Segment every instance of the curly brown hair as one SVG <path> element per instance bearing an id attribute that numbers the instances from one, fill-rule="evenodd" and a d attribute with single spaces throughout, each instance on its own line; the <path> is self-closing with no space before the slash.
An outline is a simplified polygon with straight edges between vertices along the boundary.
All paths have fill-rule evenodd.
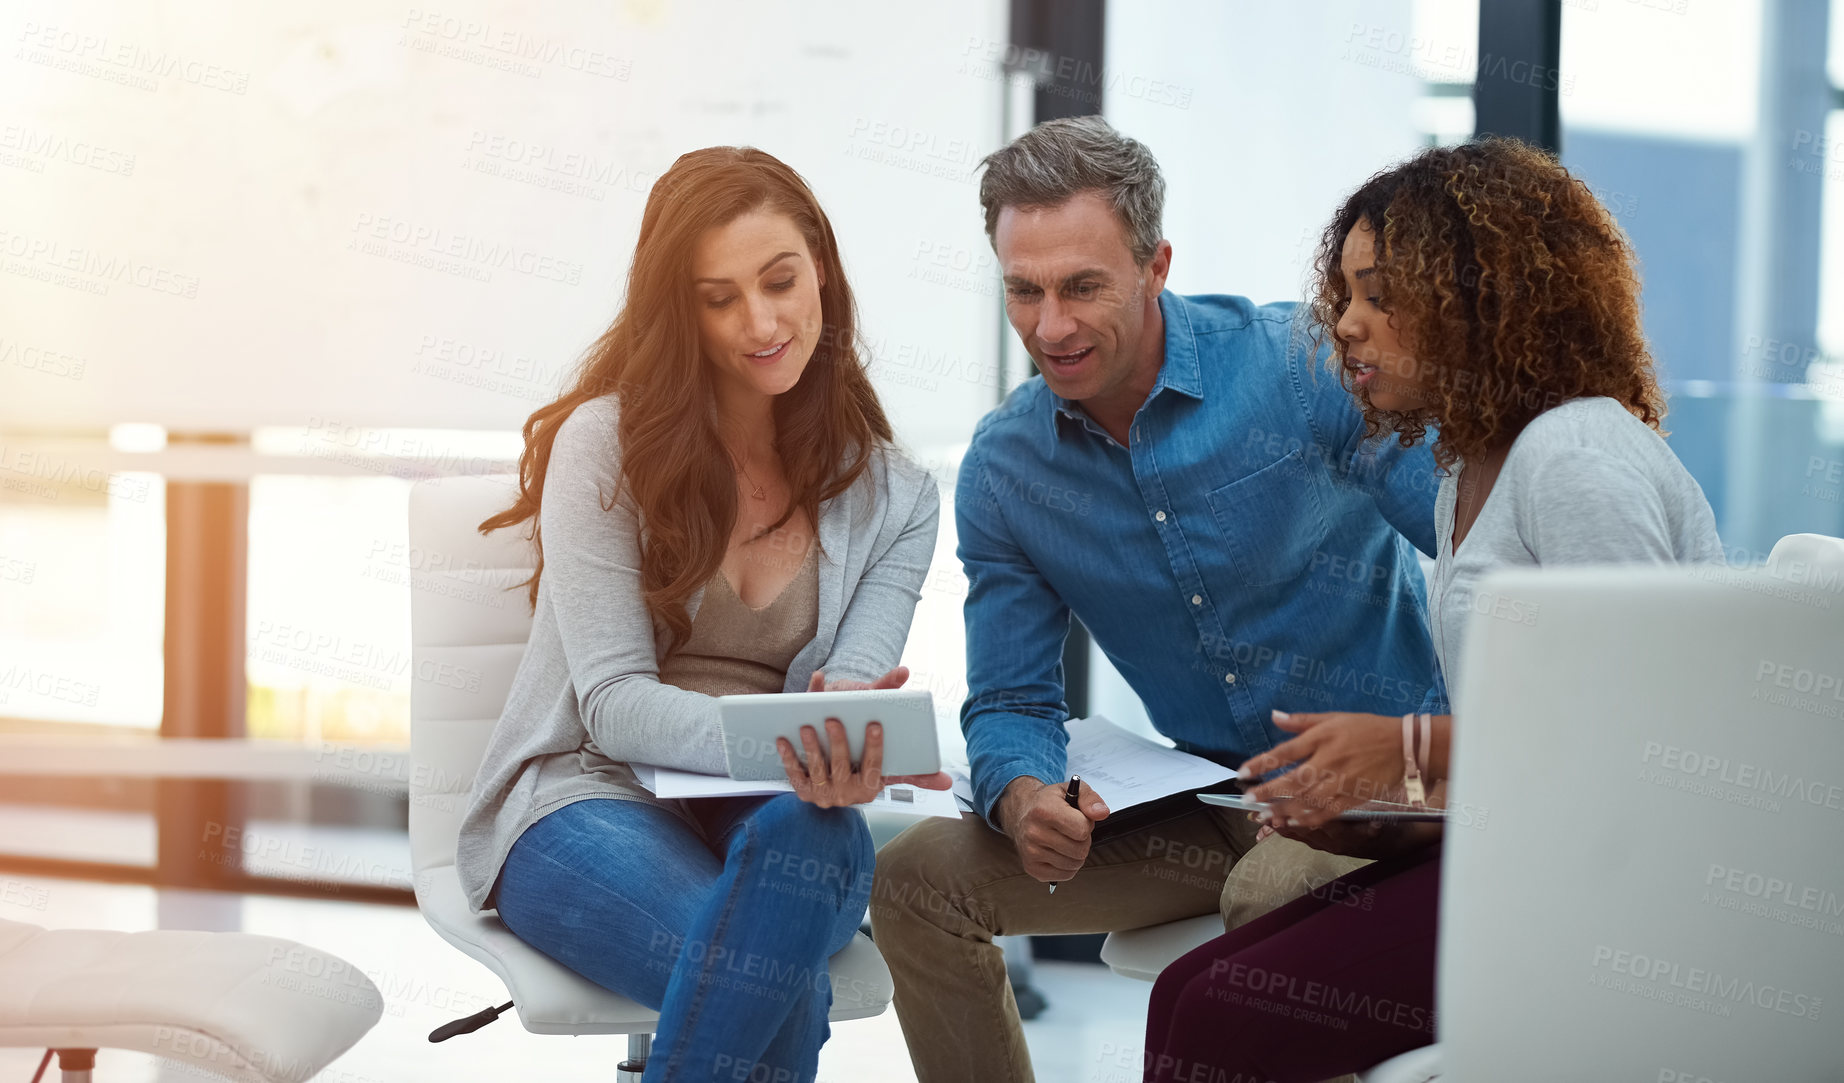
<path id="1" fill-rule="evenodd" d="M 1493 138 L 1453 147 L 1435 147 L 1371 178 L 1345 202 L 1321 237 L 1314 262 L 1311 313 L 1320 342 L 1329 335 L 1340 380 L 1360 403 L 1370 437 L 1394 431 L 1405 448 L 1419 442 L 1435 426 L 1434 458 L 1443 470 L 1514 437 L 1537 413 L 1580 397 L 1610 396 L 1656 430 L 1666 409 L 1640 323 L 1640 285 L 1633 248 L 1612 217 L 1585 185 L 1548 154 L 1514 139 Z M 1354 383 L 1336 323 L 1351 299 L 1341 262 L 1346 236 L 1361 221 L 1374 230 L 1380 301 L 1432 402 L 1410 413 L 1379 410 Z"/>

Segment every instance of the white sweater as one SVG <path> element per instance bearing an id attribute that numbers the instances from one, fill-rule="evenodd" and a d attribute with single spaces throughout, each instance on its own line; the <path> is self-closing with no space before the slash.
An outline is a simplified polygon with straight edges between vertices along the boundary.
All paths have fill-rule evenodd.
<path id="1" fill-rule="evenodd" d="M 609 798 L 652 802 L 684 816 L 677 802 L 659 802 L 637 782 L 627 764 L 635 762 L 722 774 L 725 762 L 715 698 L 660 682 L 656 638 L 661 635 L 642 599 L 637 510 L 625 493 L 611 505 L 621 471 L 616 399 L 607 395 L 580 405 L 558 429 L 544 484 L 540 517 L 545 562 L 528 646 L 482 760 L 458 836 L 457 872 L 472 910 L 483 910 L 513 842 L 536 819 L 577 799 Z M 881 451 L 851 489 L 820 506 L 817 633 L 788 666 L 784 691 L 804 691 L 816 668 L 832 679 L 874 680 L 898 663 L 936 542 L 940 498 L 933 478 L 900 454 Z M 703 596 L 701 590 L 687 602 L 693 617 Z"/>
<path id="2" fill-rule="evenodd" d="M 1456 552 L 1452 543 L 1459 467 L 1440 484 L 1435 503 L 1437 555 L 1429 589 L 1430 620 L 1437 657 L 1449 692 L 1458 685 L 1462 636 L 1466 622 L 1480 615 L 1512 620 L 1534 620 L 1519 603 L 1480 594 L 1474 589 L 1481 575 L 1501 568 L 1576 564 L 1721 562 L 1723 551 L 1712 512 L 1703 492 L 1659 434 L 1610 397 L 1574 399 L 1538 415 L 1517 437 L 1483 507 Z"/>

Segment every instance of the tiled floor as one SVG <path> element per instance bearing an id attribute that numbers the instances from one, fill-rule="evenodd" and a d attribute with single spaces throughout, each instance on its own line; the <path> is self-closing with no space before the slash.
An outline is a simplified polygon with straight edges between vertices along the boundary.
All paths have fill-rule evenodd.
<path id="1" fill-rule="evenodd" d="M 510 1014 L 477 1033 L 432 1046 L 425 1035 L 441 1023 L 503 1000 L 503 989 L 487 971 L 440 940 L 413 909 L 362 904 L 176 891 L 43 879 L 1 877 L 0 917 L 57 927 L 238 929 L 290 938 L 336 953 L 362 966 L 386 997 L 385 1017 L 367 1036 L 317 1078 L 324 1083 L 440 1083 L 611 1080 L 626 1043 L 619 1037 L 569 1038 L 526 1034 Z M 1089 964 L 1039 963 L 1035 979 L 1051 1006 L 1026 1028 L 1038 1079 L 1060 1083 L 1127 1083 L 1138 1078 L 1135 1066 L 1150 987 Z M 838 1024 L 820 1059 L 821 1083 L 910 1083 L 915 1077 L 893 1012 L 880 1017 Z M 98 1055 L 97 1083 L 203 1083 L 210 1078 L 193 1069 L 135 1054 L 107 1050 Z M 42 1050 L 0 1049 L 0 1080 L 29 1081 Z"/>

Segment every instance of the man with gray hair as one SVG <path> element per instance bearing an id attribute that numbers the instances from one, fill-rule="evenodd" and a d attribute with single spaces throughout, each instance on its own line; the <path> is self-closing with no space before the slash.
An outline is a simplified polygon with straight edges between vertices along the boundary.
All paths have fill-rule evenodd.
<path id="1" fill-rule="evenodd" d="M 1433 554 L 1436 480 L 1429 449 L 1367 444 L 1362 416 L 1338 380 L 1314 371 L 1322 359 L 1292 303 L 1257 305 L 1237 296 L 1179 296 L 1163 289 L 1174 253 L 1160 226 L 1165 182 L 1150 151 L 1095 116 L 1046 122 L 985 159 L 980 196 L 1012 326 L 1040 370 L 979 423 L 961 466 L 954 510 L 969 592 L 965 606 L 969 695 L 962 709 L 978 817 L 924 821 L 879 853 L 871 912 L 876 940 L 895 977 L 895 1005 L 921 1083 L 1032 1079 L 1030 1059 L 995 935 L 1102 932 L 1143 927 L 1220 910 L 1233 927 L 1358 865 L 1275 835 L 1260 842 L 1245 815 L 1192 801 L 1169 808 L 1153 822 L 1110 830 L 1106 805 L 1084 784 L 1076 808 L 1065 803 L 1067 730 L 1061 655 L 1073 613 L 1143 701 L 1154 726 L 1184 750 L 1233 766 L 1289 737 L 1273 721 L 1287 710 L 1442 711 L 1415 548 Z"/>

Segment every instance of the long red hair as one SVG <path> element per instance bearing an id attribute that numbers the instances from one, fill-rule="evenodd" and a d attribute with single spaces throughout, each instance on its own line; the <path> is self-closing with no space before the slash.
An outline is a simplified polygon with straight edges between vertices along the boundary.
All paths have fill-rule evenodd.
<path id="1" fill-rule="evenodd" d="M 481 533 L 528 522 L 537 557 L 528 599 L 534 610 L 544 561 L 538 514 L 550 455 L 558 429 L 578 405 L 612 392 L 618 396 L 622 483 L 639 511 L 644 602 L 681 643 L 690 631 L 687 600 L 717 571 L 727 549 L 737 512 L 734 470 L 717 428 L 712 368 L 701 351 L 689 255 L 701 234 L 761 208 L 789 215 L 802 234 L 823 280 L 820 289 L 824 330 L 798 383 L 773 402 L 777 449 L 792 496 L 782 523 L 800 509 L 817 525 L 819 504 L 849 489 L 867 469 L 873 449 L 891 443 L 892 430 L 870 383 L 855 335 L 856 310 L 830 223 L 803 179 L 781 161 L 753 147 L 710 147 L 683 154 L 654 185 L 646 203 L 622 309 L 585 355 L 572 389 L 532 414 L 524 426 L 518 497 L 510 508 L 480 523 Z"/>

